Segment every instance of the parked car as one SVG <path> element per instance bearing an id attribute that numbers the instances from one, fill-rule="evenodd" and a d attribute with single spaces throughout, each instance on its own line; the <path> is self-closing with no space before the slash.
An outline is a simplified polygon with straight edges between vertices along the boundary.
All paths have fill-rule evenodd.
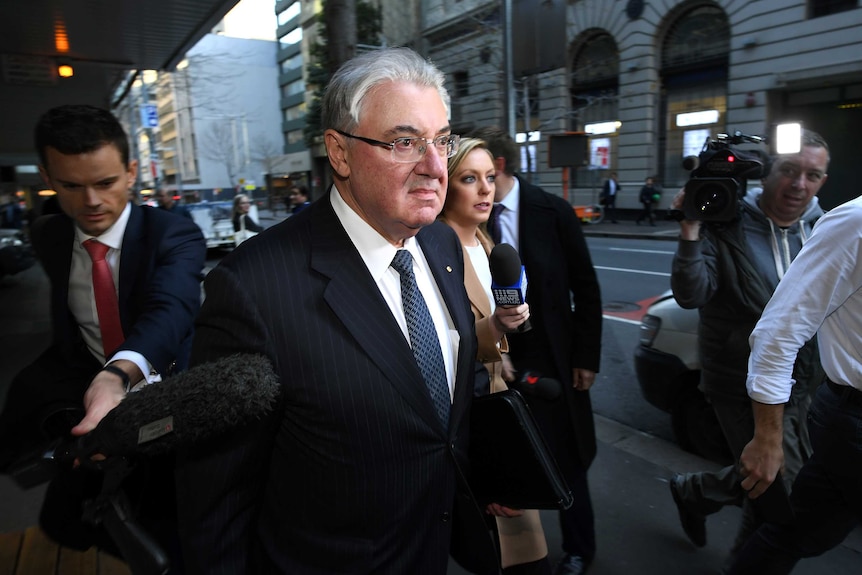
<path id="1" fill-rule="evenodd" d="M 195 223 L 200 227 L 206 241 L 208 249 L 219 248 L 233 248 L 235 244 L 232 219 L 233 201 L 227 201 L 205 202 L 184 204 L 189 210 Z M 255 221 L 259 222 L 257 205 L 253 202 L 249 214 Z"/>
<path id="2" fill-rule="evenodd" d="M 9 275 L 13 275 L 25 270 L 33 266 L 36 260 L 32 248 L 28 239 L 20 230 L 14 229 L 0 229 L 0 278 Z"/>
<path id="3" fill-rule="evenodd" d="M 644 398 L 652 405 L 670 414 L 675 440 L 683 449 L 721 463 L 729 463 L 732 458 L 712 407 L 698 387 L 700 379 L 700 364 L 697 341 L 699 315 L 697 311 L 681 308 L 676 302 L 671 292 L 667 291 L 650 306 L 641 321 L 639 343 L 634 354 L 634 363 L 639 385 Z"/>

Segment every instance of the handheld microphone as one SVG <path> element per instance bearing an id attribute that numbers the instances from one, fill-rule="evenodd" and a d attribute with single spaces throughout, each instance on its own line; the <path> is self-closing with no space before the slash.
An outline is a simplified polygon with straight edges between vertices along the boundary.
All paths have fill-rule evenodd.
<path id="1" fill-rule="evenodd" d="M 186 446 L 215 437 L 243 424 L 264 417 L 273 407 L 279 394 L 279 384 L 270 362 L 265 356 L 251 354 L 236 354 L 209 363 L 201 364 L 158 383 L 146 386 L 129 395 L 103 418 L 94 430 L 78 439 L 78 457 L 100 453 L 106 456 L 139 454 L 158 455 L 170 452 L 181 446 Z"/>
<path id="2" fill-rule="evenodd" d="M 525 396 L 534 397 L 550 401 L 556 401 L 562 393 L 562 385 L 558 380 L 551 378 L 543 377 L 537 372 L 529 370 L 524 372 L 513 382 L 508 383 L 509 387 L 518 391 Z"/>
<path id="3" fill-rule="evenodd" d="M 525 269 L 515 248 L 509 244 L 504 243 L 494 246 L 489 256 L 489 264 L 492 281 L 491 290 L 496 306 L 516 306 L 525 303 L 525 296 L 527 289 L 527 281 Z M 518 327 L 518 332 L 524 332 L 531 329 L 529 319 Z"/>

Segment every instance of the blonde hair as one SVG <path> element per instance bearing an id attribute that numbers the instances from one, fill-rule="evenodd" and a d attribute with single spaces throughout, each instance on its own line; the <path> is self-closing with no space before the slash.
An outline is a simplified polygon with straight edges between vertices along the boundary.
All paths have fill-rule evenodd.
<path id="1" fill-rule="evenodd" d="M 476 149 L 485 149 L 493 163 L 494 157 L 488 148 L 485 141 L 477 138 L 461 138 L 458 150 L 448 161 L 448 175 L 450 179 L 457 170 L 463 161 L 469 153 Z"/>

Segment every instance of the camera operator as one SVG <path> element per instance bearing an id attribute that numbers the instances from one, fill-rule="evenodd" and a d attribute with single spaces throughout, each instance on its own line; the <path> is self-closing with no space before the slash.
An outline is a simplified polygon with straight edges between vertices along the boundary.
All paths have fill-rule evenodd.
<path id="1" fill-rule="evenodd" d="M 762 186 L 733 201 L 738 205 L 727 221 L 697 221 L 683 218 L 680 222 L 680 237 L 672 268 L 671 284 L 675 299 L 684 308 L 699 308 L 699 346 L 702 368 L 700 387 L 712 404 L 735 462 L 754 433 L 753 411 L 745 387 L 749 352 L 748 338 L 782 276 L 811 233 L 813 224 L 823 213 L 815 196 L 826 181 L 829 158 L 828 145 L 818 134 L 803 130 L 800 153 L 778 156 L 761 170 Z M 676 474 L 669 483 L 685 534 L 699 548 L 706 544 L 705 517 L 728 504 L 743 505 L 742 523 L 731 551 L 732 557 L 759 522 L 741 488 L 736 465 L 714 472 Z M 806 424 L 807 409 L 810 403 L 809 390 L 813 390 L 823 377 L 815 343 L 813 338 L 799 352 L 794 368 L 795 388 L 784 414 L 785 481 L 788 487 L 811 451 Z M 685 198 L 685 188 L 673 198 L 671 209 L 682 210 Z M 739 188 L 744 192 L 744 179 Z"/>

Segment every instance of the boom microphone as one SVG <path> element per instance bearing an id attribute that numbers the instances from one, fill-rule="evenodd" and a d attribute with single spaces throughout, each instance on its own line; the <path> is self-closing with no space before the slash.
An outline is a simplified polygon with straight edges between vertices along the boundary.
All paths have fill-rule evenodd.
<path id="1" fill-rule="evenodd" d="M 489 256 L 489 264 L 492 281 L 491 290 L 496 306 L 516 306 L 525 303 L 525 296 L 527 288 L 527 280 L 524 267 L 521 263 L 520 258 L 514 247 L 509 244 L 501 243 L 493 248 Z M 527 320 L 517 328 L 520 333 L 531 329 L 531 323 Z"/>
<path id="2" fill-rule="evenodd" d="M 155 384 L 145 386 L 137 392 L 131 393 L 102 419 L 95 429 L 79 439 L 77 452 L 79 457 L 100 453 L 106 456 L 138 454 L 155 455 L 167 453 L 181 446 L 186 446 L 215 437 L 245 423 L 261 418 L 272 410 L 279 393 L 278 380 L 268 359 L 262 355 L 236 354 L 213 362 L 201 364 Z"/>
<path id="3" fill-rule="evenodd" d="M 561 383 L 557 380 L 552 378 L 542 377 L 538 372 L 530 371 L 526 371 L 513 382 L 507 384 L 510 388 L 515 389 L 525 396 L 534 397 L 550 401 L 554 401 L 558 399 L 562 391 Z"/>

